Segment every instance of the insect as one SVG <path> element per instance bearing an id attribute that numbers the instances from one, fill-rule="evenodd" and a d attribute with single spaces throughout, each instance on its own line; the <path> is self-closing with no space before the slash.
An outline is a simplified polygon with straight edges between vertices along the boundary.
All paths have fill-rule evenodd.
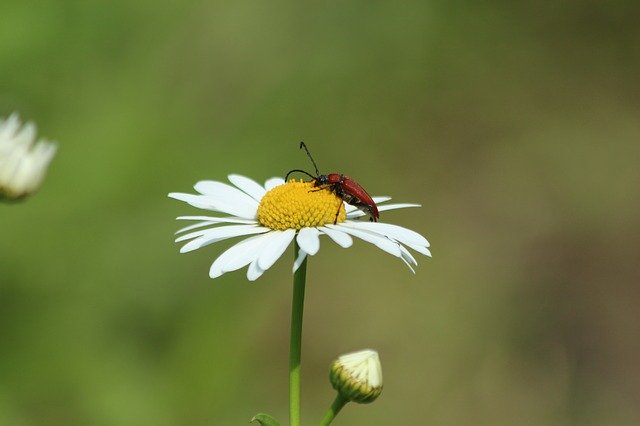
<path id="1" fill-rule="evenodd" d="M 316 176 L 314 176 L 304 170 L 296 169 L 289 171 L 284 179 L 287 181 L 290 174 L 294 172 L 304 173 L 315 181 L 314 186 L 320 190 L 328 188 L 345 202 L 356 207 L 370 216 L 370 221 L 378 222 L 379 214 L 377 205 L 365 189 L 356 182 L 347 176 L 339 173 L 332 173 L 325 175 L 321 175 L 314 160 L 304 142 L 300 142 L 300 149 L 304 149 L 315 168 Z M 340 209 L 338 208 L 334 222 L 336 224 Z"/>

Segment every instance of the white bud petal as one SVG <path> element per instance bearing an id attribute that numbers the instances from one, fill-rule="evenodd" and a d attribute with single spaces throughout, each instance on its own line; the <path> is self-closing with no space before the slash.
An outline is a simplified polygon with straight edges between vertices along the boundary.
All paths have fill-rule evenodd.
<path id="1" fill-rule="evenodd" d="M 368 403 L 373 401 L 380 395 L 383 385 L 383 381 L 380 360 L 377 352 L 373 350 L 368 349 L 343 355 L 333 362 L 330 373 L 330 380 L 334 388 L 347 400 L 360 403 Z"/>

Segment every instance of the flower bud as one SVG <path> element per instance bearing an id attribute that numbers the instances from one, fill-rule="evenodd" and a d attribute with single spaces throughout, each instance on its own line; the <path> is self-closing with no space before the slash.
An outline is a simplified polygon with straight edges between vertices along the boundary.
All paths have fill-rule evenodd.
<path id="1" fill-rule="evenodd" d="M 50 162 L 55 154 L 56 144 L 40 139 L 36 144 L 36 129 L 34 124 L 30 123 L 22 126 L 17 114 L 12 114 L 7 120 L 0 119 L 0 199 L 17 200 L 25 197 L 36 191 L 40 186 Z"/>
<path id="2" fill-rule="evenodd" d="M 330 371 L 330 380 L 332 385 L 344 399 L 359 403 L 369 403 L 373 401 L 380 395 L 383 385 L 383 381 L 380 360 L 377 352 L 373 350 L 368 349 L 347 354 L 341 356 L 333 362 Z"/>

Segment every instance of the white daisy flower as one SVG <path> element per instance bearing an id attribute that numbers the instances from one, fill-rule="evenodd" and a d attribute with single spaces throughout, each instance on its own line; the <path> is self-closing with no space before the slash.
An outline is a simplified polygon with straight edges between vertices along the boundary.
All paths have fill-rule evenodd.
<path id="1" fill-rule="evenodd" d="M 381 222 L 358 221 L 365 213 L 346 203 L 329 190 L 314 189 L 314 183 L 291 180 L 285 183 L 284 179 L 276 177 L 267 180 L 264 186 L 244 176 L 234 174 L 227 176 L 232 185 L 215 181 L 200 181 L 193 187 L 200 194 L 170 193 L 169 197 L 182 201 L 201 209 L 223 214 L 226 216 L 181 216 L 176 219 L 197 222 L 180 230 L 176 242 L 189 241 L 181 248 L 180 253 L 189 252 L 220 241 L 239 236 L 247 237 L 222 253 L 210 266 L 210 278 L 217 278 L 227 272 L 235 271 L 248 265 L 247 278 L 252 281 L 258 278 L 273 265 L 295 238 L 300 248 L 298 258 L 294 261 L 293 272 L 297 269 L 308 255 L 314 255 L 320 250 L 320 235 L 325 235 L 341 247 L 347 248 L 353 244 L 352 237 L 357 237 L 403 260 L 412 271 L 417 262 L 407 247 L 427 256 L 431 256 L 428 241 L 418 233 L 400 226 Z M 385 204 L 391 197 L 373 197 L 380 211 L 420 206 L 416 204 Z"/>
<path id="2" fill-rule="evenodd" d="M 15 113 L 5 120 L 0 119 L 0 198 L 7 198 L 13 200 L 24 197 L 36 191 L 40 186 L 57 148 L 56 144 L 42 139 L 36 142 L 36 126 L 32 123 L 28 123 L 21 127 L 21 123 L 17 114 Z"/>

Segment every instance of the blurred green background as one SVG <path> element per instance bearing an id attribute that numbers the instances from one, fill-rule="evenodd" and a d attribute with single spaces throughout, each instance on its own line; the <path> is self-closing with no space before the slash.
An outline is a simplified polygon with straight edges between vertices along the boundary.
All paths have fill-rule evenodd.
<path id="1" fill-rule="evenodd" d="M 189 192 L 198 179 L 224 180 L 229 173 L 241 173 L 260 181 L 293 168 L 311 169 L 297 142 L 306 140 L 322 170 L 349 173 L 373 194 L 393 196 L 396 201 L 421 203 L 423 208 L 384 213 L 381 219 L 413 228 L 431 240 L 434 259 L 420 258 L 415 276 L 398 260 L 359 240 L 347 251 L 326 240 L 309 265 L 303 352 L 303 423 L 315 425 L 334 396 L 327 379 L 328 364 L 340 353 L 370 347 L 380 351 L 386 386 L 381 398 L 369 406 L 348 405 L 335 425 L 635 425 L 640 423 L 640 214 L 640 7 L 638 1 L 492 2 L 454 1 L 236 2 L 66 1 L 3 0 L 0 4 L 0 117 L 18 110 L 24 120 L 35 120 L 42 136 L 59 141 L 59 150 L 41 192 L 24 203 L 0 206 L 0 425 L 244 425 L 259 410 L 287 419 L 287 367 L 292 251 L 254 284 L 246 281 L 244 271 L 208 279 L 209 264 L 231 241 L 181 256 L 172 234 L 181 226 L 174 217 L 199 211 L 165 196 L 170 191 Z"/>

